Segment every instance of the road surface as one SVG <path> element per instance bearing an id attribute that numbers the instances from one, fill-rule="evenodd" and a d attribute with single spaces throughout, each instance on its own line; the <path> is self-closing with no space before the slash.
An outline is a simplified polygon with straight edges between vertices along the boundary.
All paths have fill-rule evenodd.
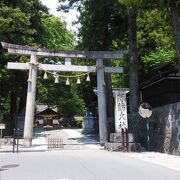
<path id="1" fill-rule="evenodd" d="M 109 152 L 102 150 L 59 150 L 61 151 L 39 152 L 23 152 L 18 154 L 6 153 L 0 153 L 0 180 L 171 180 L 180 180 L 180 171 L 176 171 L 162 166 L 140 160 L 127 156 L 122 153 L 118 152 Z"/>

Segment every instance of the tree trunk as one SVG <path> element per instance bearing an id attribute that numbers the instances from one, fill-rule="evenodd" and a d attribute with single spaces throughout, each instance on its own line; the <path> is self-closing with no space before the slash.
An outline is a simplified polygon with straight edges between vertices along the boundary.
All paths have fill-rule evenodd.
<path id="1" fill-rule="evenodd" d="M 26 100 L 26 96 L 27 92 L 26 95 L 24 92 L 20 97 L 19 103 L 18 106 L 18 115 L 24 116 L 25 114 Z"/>
<path id="2" fill-rule="evenodd" d="M 177 54 L 178 66 L 178 71 L 180 76 L 180 14 L 177 7 L 176 8 L 176 4 L 172 4 L 171 6 L 170 4 L 171 18 L 171 22 L 173 30 L 173 35 L 174 35 L 176 50 Z"/>
<path id="3" fill-rule="evenodd" d="M 18 106 L 18 115 L 23 116 L 25 116 L 25 111 L 26 103 L 27 89 L 27 84 L 26 86 L 27 82 L 26 84 L 22 84 L 22 88 L 23 88 L 20 94 L 20 98 Z"/>
<path id="4" fill-rule="evenodd" d="M 16 122 L 17 108 L 17 94 L 15 92 L 11 92 L 10 97 L 10 129 L 12 134 L 13 130 L 16 126 Z"/>
<path id="5" fill-rule="evenodd" d="M 104 73 L 105 87 L 106 91 L 107 113 L 107 122 L 108 136 L 113 132 L 115 131 L 115 127 L 114 112 L 114 105 L 112 89 L 112 85 L 111 74 L 109 73 Z M 108 26 L 108 23 L 104 23 L 105 25 L 102 32 L 102 45 L 101 50 L 102 50 L 106 51 L 110 49 L 112 41 L 111 38 Z M 111 60 L 104 60 L 104 65 L 108 67 L 111 67 Z"/>
<path id="6" fill-rule="evenodd" d="M 129 99 L 130 109 L 130 118 L 132 118 L 134 113 L 135 113 L 138 111 L 139 99 L 138 74 L 138 65 L 137 48 L 136 31 L 136 21 L 137 13 L 135 9 L 133 8 L 129 8 L 128 11 L 128 22 L 129 26 L 128 30 L 129 40 L 129 85 L 130 91 L 129 95 L 130 95 Z"/>
<path id="7" fill-rule="evenodd" d="M 114 112 L 114 102 L 112 90 L 112 86 L 111 75 L 110 73 L 106 73 L 105 75 L 106 91 L 107 107 L 107 113 L 108 129 L 108 134 L 109 134 L 115 131 L 115 127 Z M 107 66 L 111 66 L 111 62 L 110 61 L 106 61 L 105 65 Z"/>

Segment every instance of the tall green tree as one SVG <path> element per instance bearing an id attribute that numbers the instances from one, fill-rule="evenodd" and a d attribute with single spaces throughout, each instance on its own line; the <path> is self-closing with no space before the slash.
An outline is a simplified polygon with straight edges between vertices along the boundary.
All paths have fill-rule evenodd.
<path id="1" fill-rule="evenodd" d="M 130 112 L 130 116 L 131 120 L 133 119 L 133 115 L 138 111 L 139 101 L 139 90 L 138 75 L 139 61 L 138 57 L 137 38 L 137 18 L 139 6 L 141 5 L 141 1 L 131 0 L 119 0 L 122 4 L 126 5 L 128 14 L 128 35 L 129 53 L 129 90 L 130 88 L 129 96 Z"/>
<path id="2" fill-rule="evenodd" d="M 62 4 L 59 8 L 66 11 L 75 6 L 80 12 L 79 23 L 80 21 L 81 26 L 79 30 L 79 34 L 80 40 L 78 48 L 88 50 L 112 50 L 114 47 L 112 42 L 124 36 L 126 29 L 126 17 L 124 13 L 123 7 L 119 4 L 117 0 L 111 0 L 113 1 L 105 0 L 90 1 L 86 0 L 85 1 L 79 0 L 72 0 L 66 1 L 67 3 L 64 7 Z M 111 75 L 107 74 L 105 77 L 107 97 L 107 117 L 112 119 L 114 110 L 113 109 L 114 104 L 113 103 L 112 89 L 111 80 Z M 112 64 L 106 60 L 105 65 L 109 66 Z M 65 2 L 60 0 L 59 2 Z M 92 85 L 96 87 L 96 84 Z M 91 103 L 91 99 L 89 103 Z M 118 25 L 121 24 L 121 26 Z"/>
<path id="3" fill-rule="evenodd" d="M 168 0 L 166 1 L 165 2 L 167 6 L 167 8 L 170 8 L 171 17 L 171 21 L 173 32 L 174 37 L 175 41 L 176 49 L 178 64 L 178 71 L 180 75 L 180 20 L 179 22 L 180 16 L 180 1 L 178 0 Z"/>
<path id="4" fill-rule="evenodd" d="M 45 33 L 44 31 L 43 38 L 44 44 L 46 48 L 51 48 L 65 50 L 70 50 L 74 49 L 74 47 L 73 43 L 74 39 L 73 34 L 69 31 L 68 31 L 66 27 L 66 23 L 64 21 L 57 17 L 50 15 L 42 20 L 42 25 L 44 29 Z"/>
<path id="5" fill-rule="evenodd" d="M 2 41 L 18 43 L 25 44 L 32 43 L 33 39 L 32 37 L 35 32 L 34 30 L 29 28 L 30 24 L 29 16 L 28 18 L 18 7 L 14 8 L 5 5 L 1 6 L 0 11 L 1 16 L 0 21 L 1 26 L 0 35 Z M 18 81 L 18 77 L 20 74 L 23 78 L 22 73 L 14 72 L 10 72 L 10 76 L 8 75 L 9 71 L 6 68 L 6 66 L 7 60 L 12 61 L 16 61 L 18 57 L 13 57 L 8 55 L 1 48 L 1 54 L 0 52 L 1 60 L 1 70 L 0 68 L 1 73 L 7 75 L 5 76 L 1 76 L 0 80 L 1 86 L 2 95 L 4 96 L 6 100 L 2 105 L 2 107 L 4 103 L 6 108 L 7 108 L 7 101 L 10 104 L 8 109 L 10 112 L 10 118 L 12 122 L 11 124 L 11 128 L 12 130 L 15 126 L 15 122 L 17 110 L 17 97 L 18 97 L 17 93 L 20 92 L 21 86 L 17 83 Z M 13 87 L 10 85 L 14 85 Z M 3 100 L 1 97 L 1 101 Z M 4 112 L 0 112 L 3 113 L 4 115 Z M 9 89 L 8 91 L 6 90 Z"/>
<path id="6" fill-rule="evenodd" d="M 127 6 L 128 18 L 128 23 L 129 29 L 128 27 L 129 47 L 129 77 L 130 99 L 129 97 L 130 103 L 130 114 L 134 114 L 138 111 L 139 99 L 138 71 L 139 71 L 141 65 L 146 72 L 155 67 L 161 64 L 171 61 L 172 58 L 174 58 L 174 49 L 172 39 L 170 32 L 170 27 L 167 21 L 168 11 L 160 8 L 160 2 L 141 0 L 118 0 L 122 3 Z"/>
<path id="7" fill-rule="evenodd" d="M 137 40 L 139 52 L 140 66 L 141 70 L 145 73 L 150 71 L 155 68 L 169 62 L 174 61 L 176 55 L 174 42 L 172 34 L 172 28 L 169 22 L 169 11 L 166 9 L 153 8 L 153 9 L 149 8 L 151 9 L 145 9 L 140 12 L 137 18 Z"/>
<path id="8" fill-rule="evenodd" d="M 172 32 L 174 39 L 176 49 L 177 57 L 178 71 L 180 74 L 180 25 L 179 21 L 180 15 L 180 1 L 178 0 L 165 0 L 157 1 L 153 0 L 149 1 L 147 0 L 143 0 L 144 4 L 144 7 L 151 8 L 161 8 L 159 9 L 166 8 L 170 13 L 170 21 L 172 28 Z"/>
<path id="9" fill-rule="evenodd" d="M 65 83 L 66 78 L 59 78 L 60 83 L 58 84 L 54 84 L 54 77 L 52 73 L 48 73 L 48 80 L 46 80 L 46 81 L 42 79 L 42 73 L 39 78 L 37 87 L 38 91 L 37 102 L 42 103 L 44 103 L 52 106 L 54 105 L 58 106 L 59 111 L 62 113 L 67 116 L 71 116 L 76 114 L 80 115 L 83 113 L 84 107 L 84 103 L 81 96 L 80 96 L 74 83 L 72 82 L 71 86 L 66 86 Z M 45 29 L 44 39 L 45 43 L 45 47 L 58 49 L 65 50 L 70 50 L 74 49 L 74 41 L 73 34 L 69 31 L 66 28 L 66 23 L 59 18 L 52 16 L 48 16 L 47 18 L 43 20 L 43 25 Z M 51 64 L 61 64 L 65 63 L 63 59 L 55 58 L 47 58 L 42 62 L 46 63 Z M 66 73 L 64 73 L 64 76 L 69 75 Z M 62 75 L 62 71 L 60 74 Z"/>
<path id="10" fill-rule="evenodd" d="M 47 12 L 47 8 L 44 7 L 38 0 L 24 1 L 25 0 L 11 1 L 12 0 L 7 1 L 1 0 L 0 3 L 0 26 L 1 24 L 0 35 L 1 41 L 9 42 L 12 43 L 26 45 L 34 45 L 39 43 L 35 42 L 40 33 L 39 29 L 34 29 L 36 23 L 40 25 L 41 19 L 44 15 L 43 14 Z M 1 48 L 0 51 L 1 62 L 0 63 L 1 68 L 0 69 L 0 74 L 3 74 L 0 78 L 1 89 L 0 92 L 0 97 L 3 96 L 3 98 L 0 98 L 0 105 L 7 110 L 0 113 L 3 114 L 8 111 L 10 112 L 10 118 L 9 118 L 12 130 L 15 126 L 17 112 L 22 110 L 21 107 L 24 107 L 25 101 L 25 91 L 27 84 L 27 77 L 26 73 L 14 71 L 8 71 L 6 67 L 7 61 L 19 61 L 23 62 L 27 61 L 27 58 L 22 56 L 13 56 L 9 55 L 6 51 Z M 32 19 L 36 16 L 36 20 Z"/>

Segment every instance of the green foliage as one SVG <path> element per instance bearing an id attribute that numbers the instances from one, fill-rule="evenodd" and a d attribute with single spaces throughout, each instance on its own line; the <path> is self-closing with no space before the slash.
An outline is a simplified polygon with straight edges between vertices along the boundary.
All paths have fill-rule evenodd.
<path id="1" fill-rule="evenodd" d="M 0 96 L 0 117 L 1 117 L 9 112 L 10 107 L 10 103 L 9 99 L 6 98 L 1 95 Z"/>
<path id="2" fill-rule="evenodd" d="M 123 67 L 123 73 L 121 74 L 114 74 L 116 73 L 111 74 L 112 80 L 112 87 L 115 88 L 124 87 L 124 88 L 128 87 L 128 56 L 125 56 L 124 58 L 120 60 L 116 60 L 112 61 L 112 66 L 117 67 Z"/>
<path id="3" fill-rule="evenodd" d="M 117 1 L 119 0 L 99 0 L 95 1 L 81 0 L 59 0 L 60 4 L 59 9 L 66 12 L 70 9 L 76 7 L 78 11 L 79 9 L 80 15 L 78 22 L 82 25 L 79 29 L 79 33 L 78 35 L 80 40 L 78 46 L 80 49 L 91 50 L 106 50 L 111 49 L 112 41 L 115 40 L 121 39 L 124 35 L 125 32 L 127 28 L 127 18 L 124 7 Z"/>
<path id="4" fill-rule="evenodd" d="M 171 32 L 171 27 L 169 23 L 169 12 L 166 10 L 154 9 L 152 10 L 145 10 L 140 12 L 138 17 L 137 20 L 137 37 L 139 49 L 139 53 L 141 61 L 141 65 L 142 65 L 144 71 L 147 72 L 153 69 L 154 68 L 171 61 L 175 58 L 176 54 L 175 51 L 173 38 Z"/>
<path id="5" fill-rule="evenodd" d="M 144 68 L 145 66 L 146 71 L 162 65 L 163 64 L 165 64 L 172 61 L 175 57 L 176 56 L 176 52 L 175 49 L 170 49 L 156 48 L 154 51 L 150 52 L 149 51 L 147 56 L 146 54 L 143 58 Z"/>
<path id="6" fill-rule="evenodd" d="M 73 36 L 71 32 L 66 29 L 66 25 L 64 21 L 63 21 L 59 18 L 54 16 L 50 16 L 45 19 L 43 19 L 42 23 L 44 27 L 46 34 L 45 32 L 43 36 L 45 44 L 47 48 L 52 48 L 64 50 L 69 50 L 74 48 L 73 45 Z"/>
<path id="7" fill-rule="evenodd" d="M 127 6 L 128 7 L 138 7 L 143 5 L 144 1 L 145 0 L 119 0 L 120 4 L 121 2 L 122 4 Z"/>
<path id="8" fill-rule="evenodd" d="M 54 105 L 58 106 L 59 111 L 65 115 L 65 116 L 82 115 L 83 113 L 84 107 L 84 103 L 81 96 L 78 94 L 77 89 L 75 82 L 72 82 L 71 80 L 71 86 L 69 86 L 65 85 L 65 80 L 64 82 L 61 78 L 59 84 L 54 84 L 53 80 L 55 79 L 53 77 L 49 75 L 48 78 L 48 80 L 43 80 L 39 78 L 37 89 L 38 89 L 38 101 L 42 103 L 45 103 L 49 105 Z"/>
<path id="9" fill-rule="evenodd" d="M 84 107 L 85 107 L 84 104 L 83 100 L 75 93 L 78 91 L 73 89 L 74 92 L 71 91 L 71 94 L 67 95 L 69 96 L 65 98 L 63 97 L 61 97 L 59 103 L 58 102 L 59 108 L 61 111 L 62 109 L 62 113 L 67 116 L 79 115 L 83 115 Z"/>
<path id="10" fill-rule="evenodd" d="M 67 11 L 71 8 L 77 8 L 80 13 L 79 21 L 81 25 L 79 32 L 79 43 L 76 49 L 93 50 L 118 50 L 128 48 L 128 39 L 127 35 L 128 23 L 127 8 L 133 7 L 138 10 L 137 27 L 137 38 L 140 64 L 143 70 L 147 72 L 156 67 L 173 60 L 176 56 L 173 38 L 171 34 L 172 29 L 169 23 L 170 12 L 168 8 L 162 9 L 163 5 L 167 7 L 172 4 L 178 6 L 177 0 L 169 1 L 162 0 L 160 1 L 150 0 L 98 0 L 94 1 L 84 0 L 59 0 L 60 4 L 59 10 Z M 44 47 L 66 50 L 74 49 L 72 33 L 67 30 L 65 22 L 59 18 L 49 15 L 46 7 L 42 4 L 40 0 L 19 0 L 15 1 L 9 0 L 1 0 L 0 5 L 0 39 L 7 42 L 25 45 Z M 58 85 L 53 84 L 53 76 L 47 82 L 41 81 L 42 77 L 38 77 L 38 97 L 37 102 L 44 102 L 52 105 L 57 104 L 62 112 L 67 115 L 82 114 L 83 112 L 84 104 L 91 104 L 91 106 L 95 106 L 96 97 L 91 89 L 96 86 L 96 78 L 93 74 L 91 77 L 92 81 L 88 84 L 84 83 L 77 89 L 75 85 L 68 87 L 62 82 Z M 8 71 L 6 68 L 7 61 L 27 62 L 27 57 L 23 56 L 9 56 L 1 47 L 0 52 L 0 105 L 1 113 L 7 112 L 10 108 L 10 93 L 15 93 L 20 100 L 24 91 L 26 93 L 27 79 L 27 73 Z M 114 87 L 127 87 L 128 71 L 128 57 L 125 57 L 123 61 L 113 61 L 113 66 L 123 66 L 125 71 L 124 75 L 112 75 L 112 82 Z M 53 63 L 58 63 L 61 59 L 52 58 Z M 82 63 L 93 64 L 89 60 Z M 41 63 L 47 60 L 40 59 Z M 46 63 L 51 63 L 49 58 Z M 78 90 L 82 94 L 79 96 Z M 77 59 L 76 64 L 80 63 Z M 65 5 L 62 4 L 66 1 Z"/>
<path id="11" fill-rule="evenodd" d="M 13 43 L 22 44 L 33 44 L 34 39 L 33 36 L 36 32 L 36 30 L 32 28 L 31 27 L 30 16 L 28 15 L 24 12 L 18 7 L 8 5 L 10 4 L 6 0 L 6 4 L 1 3 L 0 10 L 0 26 L 1 24 L 0 33 L 0 37 L 1 41 L 9 42 Z M 19 96 L 23 95 L 22 94 L 23 88 L 26 81 L 24 81 L 27 75 L 21 72 L 10 72 L 7 68 L 6 64 L 8 60 L 11 61 L 17 61 L 19 60 L 19 56 L 11 56 L 1 48 L 0 51 L 0 60 L 1 58 L 0 65 L 0 107 L 1 111 L 0 114 L 3 114 L 10 113 L 10 108 L 12 113 L 14 107 L 14 112 L 18 111 L 17 110 L 16 107 L 17 107 L 16 103 L 17 99 L 16 96 L 11 96 L 11 94 L 16 94 Z M 19 77 L 21 77 L 21 81 L 20 79 Z M 12 101 L 14 104 L 11 103 Z"/>
<path id="12" fill-rule="evenodd" d="M 29 44 L 29 41 L 31 44 L 33 40 L 31 36 L 35 33 L 35 29 L 30 29 L 31 22 L 30 24 L 30 17 L 28 16 L 18 8 L 6 7 L 8 6 L 2 6 L 4 7 L 0 8 L 0 22 L 1 26 L 0 31 L 0 39 L 4 41 L 10 41 L 15 43 L 20 42 L 23 44 Z"/>
<path id="13" fill-rule="evenodd" d="M 127 27 L 127 18 L 125 14 L 125 11 L 123 6 L 119 4 L 117 0 L 111 0 L 113 1 L 105 0 L 99 0 L 97 1 L 93 1 L 90 3 L 86 2 L 85 4 L 79 20 L 82 26 L 81 27 L 79 31 L 79 35 L 81 38 L 81 46 L 86 49 L 91 50 L 107 50 L 112 49 L 112 44 L 113 40 L 120 39 L 123 37 L 126 31 Z M 121 24 L 121 26 L 118 25 Z"/>
<path id="14" fill-rule="evenodd" d="M 137 36 L 139 46 L 146 46 L 152 49 L 156 47 L 158 47 L 162 45 L 167 46 L 172 46 L 173 44 L 173 39 L 171 33 L 171 26 L 170 26 L 168 18 L 169 18 L 169 12 L 165 10 L 162 10 L 154 9 L 152 10 L 145 10 L 140 12 L 137 20 L 137 27 L 138 31 Z"/>
<path id="15" fill-rule="evenodd" d="M 64 114 L 64 115 L 71 116 L 77 114 L 82 114 L 83 110 L 83 102 L 82 98 L 77 95 L 78 93 L 76 89 L 74 88 L 72 92 L 67 85 L 66 87 L 65 83 L 61 80 L 60 84 L 54 84 L 54 78 L 51 74 L 46 81 L 42 81 L 40 76 L 38 83 L 38 97 L 37 102 L 44 103 L 51 105 L 55 105 L 59 107 L 60 112 Z M 66 29 L 66 25 L 64 21 L 63 21 L 59 18 L 53 16 L 49 16 L 45 19 L 44 19 L 42 23 L 44 27 L 45 31 L 43 38 L 44 38 L 44 46 L 49 48 L 53 48 L 63 50 L 67 50 L 74 49 L 73 40 L 73 36 L 71 32 Z M 52 64 L 60 63 L 61 60 L 57 58 L 53 58 L 45 60 L 44 59 L 44 63 L 54 63 Z"/>
<path id="16" fill-rule="evenodd" d="M 2 0 L 0 3 L 0 26 L 1 24 L 0 33 L 0 37 L 1 41 L 9 42 L 15 44 L 35 46 L 54 48 L 61 49 L 73 49 L 73 36 L 70 32 L 66 30 L 66 25 L 63 21 L 58 18 L 49 15 L 46 7 L 38 0 L 28 0 L 30 1 L 22 0 L 15 1 L 7 0 L 9 1 Z M 0 52 L 0 56 L 1 60 L 0 65 L 0 108 L 1 110 L 0 114 L 10 113 L 10 109 L 12 109 L 14 113 L 20 112 L 25 105 L 27 86 L 27 72 L 13 71 L 8 71 L 6 65 L 7 61 L 27 62 L 30 59 L 24 56 L 10 55 L 5 51 L 1 47 Z M 39 97 L 38 101 L 46 99 L 48 103 L 48 94 L 54 94 L 54 89 L 47 87 L 40 81 L 39 84 Z M 53 98 L 50 102 L 50 104 L 55 104 L 59 101 L 53 101 Z M 56 91 L 64 92 L 59 90 L 62 88 L 60 88 Z M 15 94 L 15 96 L 11 96 L 11 94 Z M 44 60 L 40 59 L 41 63 Z M 16 108 L 18 106 L 19 110 Z"/>
<path id="17" fill-rule="evenodd" d="M 76 6 L 80 13 L 80 17 L 79 17 L 78 21 L 81 25 L 79 29 L 79 35 L 78 33 L 79 40 L 78 44 L 77 49 L 86 50 L 119 50 L 120 46 L 125 49 L 126 45 L 122 41 L 126 33 L 127 29 L 127 21 L 126 10 L 123 5 L 119 4 L 118 0 L 98 0 L 94 1 L 82 0 L 62 0 L 58 2 L 66 2 L 64 7 L 61 3 L 59 8 L 64 11 L 68 11 L 72 7 Z M 96 76 L 91 74 L 91 82 L 87 84 L 83 82 L 80 88 L 78 88 L 80 92 L 83 96 L 86 106 L 88 106 L 94 115 L 96 112 L 97 102 L 97 98 L 94 93 L 93 90 L 94 87 L 97 87 L 96 80 Z M 91 61 L 87 60 L 86 59 L 86 65 L 91 65 L 96 63 Z M 106 81 L 107 87 L 111 87 L 110 81 L 107 81 L 111 78 L 107 78 Z M 114 79 L 113 81 L 116 87 L 116 80 L 119 82 L 118 80 L 113 77 Z M 106 61 L 106 66 L 110 66 L 109 61 Z M 113 106 L 113 104 L 108 103 L 108 106 Z"/>

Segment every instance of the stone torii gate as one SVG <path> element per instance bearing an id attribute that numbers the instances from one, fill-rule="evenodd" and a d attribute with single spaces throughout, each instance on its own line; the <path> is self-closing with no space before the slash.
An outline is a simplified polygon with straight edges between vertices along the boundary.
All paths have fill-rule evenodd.
<path id="1" fill-rule="evenodd" d="M 67 51 L 61 51 L 52 49 L 38 48 L 34 48 L 26 46 L 17 45 L 3 42 L 1 42 L 3 48 L 8 50 L 9 53 L 14 54 L 25 55 L 30 56 L 30 62 L 24 63 L 18 63 L 8 62 L 7 69 L 22 70 L 29 70 L 28 86 L 27 93 L 26 110 L 25 114 L 24 135 L 23 139 L 24 146 L 28 147 L 32 146 L 33 122 L 34 118 L 35 102 L 36 86 L 37 74 L 37 70 L 52 71 L 63 71 L 84 72 L 97 72 L 97 87 L 99 118 L 99 127 L 100 143 L 103 145 L 107 140 L 107 127 L 106 98 L 104 80 L 104 73 L 123 73 L 123 67 L 104 67 L 103 60 L 112 59 L 119 59 L 123 58 L 123 54 L 128 53 L 125 51 Z M 65 58 L 65 65 L 61 65 L 43 64 L 38 63 L 38 57 L 56 57 Z M 96 60 L 96 66 L 85 66 L 71 65 L 71 58 L 75 58 L 94 59 Z"/>

